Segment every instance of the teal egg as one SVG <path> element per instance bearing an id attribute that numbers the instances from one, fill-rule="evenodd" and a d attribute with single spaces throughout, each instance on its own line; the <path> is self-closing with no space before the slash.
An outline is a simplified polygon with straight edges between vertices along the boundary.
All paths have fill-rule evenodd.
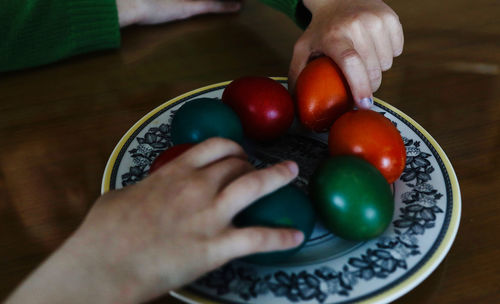
<path id="1" fill-rule="evenodd" d="M 285 261 L 300 250 L 310 237 L 314 228 L 316 219 L 314 209 L 307 195 L 301 190 L 295 186 L 291 185 L 287 185 L 266 196 L 258 200 L 243 210 L 234 218 L 233 222 L 236 227 L 263 226 L 269 227 L 294 228 L 303 232 L 305 238 L 302 244 L 295 248 L 287 250 L 256 254 L 245 257 L 243 260 L 247 262 L 259 264 L 272 264 Z"/>
<path id="2" fill-rule="evenodd" d="M 175 145 L 187 143 L 197 143 L 212 137 L 224 137 L 235 141 L 241 143 L 243 139 L 243 131 L 241 123 L 238 117 L 232 109 L 218 99 L 214 98 L 199 98 L 187 102 L 179 108 L 179 109 L 174 115 L 171 125 L 171 134 L 172 140 Z"/>

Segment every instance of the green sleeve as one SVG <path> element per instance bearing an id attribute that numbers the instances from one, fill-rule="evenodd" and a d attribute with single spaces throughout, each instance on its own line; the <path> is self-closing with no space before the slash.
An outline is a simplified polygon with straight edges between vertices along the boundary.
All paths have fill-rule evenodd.
<path id="1" fill-rule="evenodd" d="M 260 0 L 261 2 L 282 12 L 291 18 L 297 25 L 303 29 L 307 27 L 310 22 L 312 17 L 309 11 L 303 4 L 302 0 Z"/>
<path id="2" fill-rule="evenodd" d="M 0 7 L 0 72 L 26 68 L 49 63 L 78 54 L 104 49 L 117 48 L 120 44 L 120 36 L 117 10 L 115 0 L 2 0 Z"/>

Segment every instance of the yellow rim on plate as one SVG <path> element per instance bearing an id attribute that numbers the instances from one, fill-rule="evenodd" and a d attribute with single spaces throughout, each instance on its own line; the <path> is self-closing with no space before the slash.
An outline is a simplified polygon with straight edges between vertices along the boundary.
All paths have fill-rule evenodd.
<path id="1" fill-rule="evenodd" d="M 443 163 L 451 183 L 452 199 L 452 212 L 448 229 L 438 247 L 431 256 L 427 259 L 426 263 L 411 275 L 395 285 L 395 286 L 367 299 L 357 302 L 359 303 L 379 303 L 392 301 L 406 293 L 412 289 L 430 275 L 445 257 L 451 246 L 458 230 L 461 213 L 461 198 L 458 181 L 453 168 L 448 158 L 442 149 L 432 136 L 421 126 L 410 117 L 391 105 L 375 97 L 376 102 L 389 109 L 411 124 L 414 127 L 424 136 L 437 152 Z M 110 186 L 112 171 L 119 154 L 125 144 L 138 128 L 142 126 L 145 122 L 164 108 L 191 96 L 206 91 L 227 86 L 231 81 L 227 81 L 210 85 L 183 94 L 164 103 L 148 113 L 130 128 L 120 140 L 113 151 L 105 167 L 101 189 L 101 194 L 110 190 Z M 219 303 L 185 289 L 179 289 L 170 293 L 181 300 L 196 303 Z M 278 81 L 286 81 L 287 77 L 270 77 Z"/>

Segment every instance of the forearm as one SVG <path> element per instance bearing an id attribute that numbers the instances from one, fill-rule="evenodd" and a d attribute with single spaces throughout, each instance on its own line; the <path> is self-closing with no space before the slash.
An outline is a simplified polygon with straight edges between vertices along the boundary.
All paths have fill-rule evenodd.
<path id="1" fill-rule="evenodd" d="M 7 300 L 5 304 L 49 303 L 53 304 L 62 303 L 132 303 L 133 295 L 125 282 L 126 278 L 119 278 L 113 270 L 111 265 L 105 264 L 89 252 L 85 252 L 85 248 L 79 244 L 79 240 L 70 239 L 31 274 L 12 294 Z"/>
<path id="2" fill-rule="evenodd" d="M 120 43 L 120 36 L 117 11 L 115 0 L 75 0 L 71 1 L 59 0 L 46 1 L 42 0 L 25 0 L 23 1 L 6 1 L 2 5 L 0 11 L 0 72 L 36 66 L 56 61 L 73 55 L 98 50 L 118 47 Z"/>

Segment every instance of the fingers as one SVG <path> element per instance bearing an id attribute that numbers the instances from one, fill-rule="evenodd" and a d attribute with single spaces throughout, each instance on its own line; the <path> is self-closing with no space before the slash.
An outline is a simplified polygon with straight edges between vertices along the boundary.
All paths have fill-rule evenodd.
<path id="1" fill-rule="evenodd" d="M 137 2 L 129 0 L 120 0 L 116 2 L 116 9 L 117 7 L 119 26 L 124 27 L 136 23 L 140 17 L 140 10 L 138 7 Z"/>
<path id="2" fill-rule="evenodd" d="M 171 0 L 167 1 L 163 0 L 138 1 L 130 0 L 118 0 L 117 3 L 123 7 L 125 5 L 119 3 L 128 3 L 129 9 L 135 12 L 136 17 L 134 23 L 143 24 L 156 24 L 186 19 L 196 15 L 211 13 L 226 13 L 235 12 L 241 9 L 242 5 L 241 1 L 233 0 Z M 122 14 L 119 9 L 119 15 L 123 15 Z M 122 25 L 122 21 L 120 18 L 120 25 Z"/>
<path id="3" fill-rule="evenodd" d="M 389 36 L 389 33 L 382 19 L 376 16 L 368 16 L 364 18 L 364 27 L 368 33 L 371 40 L 373 42 L 374 48 L 372 52 L 377 55 L 379 64 L 382 71 L 388 70 L 392 65 L 393 58 L 393 54 L 392 43 Z"/>
<path id="4" fill-rule="evenodd" d="M 213 254 L 223 260 L 222 263 L 232 259 L 255 253 L 283 250 L 290 249 L 300 245 L 304 240 L 304 235 L 301 231 L 293 229 L 256 227 L 250 227 L 246 228 L 229 229 L 227 233 L 223 234 L 216 242 L 213 247 L 216 250 Z"/>
<path id="5" fill-rule="evenodd" d="M 200 168 L 228 157 L 233 157 L 245 159 L 248 158 L 242 147 L 235 142 L 228 139 L 215 137 L 204 141 L 189 149 L 178 157 L 179 160 L 195 168 Z"/>
<path id="6" fill-rule="evenodd" d="M 373 103 L 371 82 L 369 77 L 367 68 L 363 59 L 357 51 L 351 39 L 346 37 L 336 41 L 333 43 L 328 45 L 325 54 L 334 60 L 342 71 L 349 85 L 354 100 L 358 108 L 370 108 Z"/>
<path id="7" fill-rule="evenodd" d="M 187 17 L 189 17 L 201 14 L 212 13 L 229 13 L 239 11 L 243 4 L 239 1 L 227 1 L 205 0 L 196 0 L 194 1 L 185 1 L 186 5 L 186 11 Z"/>
<path id="8" fill-rule="evenodd" d="M 381 72 L 390 69 L 395 55 L 401 53 L 403 44 L 402 29 L 397 17 L 388 6 L 386 11 L 375 14 L 367 13 L 360 16 L 358 22 L 353 22 L 343 36 L 343 42 L 338 43 L 338 47 L 332 46 L 329 53 L 341 68 L 350 86 L 352 94 L 357 106 L 361 108 L 370 108 L 373 103 L 372 93 L 378 89 L 381 83 L 382 77 Z M 367 88 L 369 83 L 370 89 Z"/>
<path id="9" fill-rule="evenodd" d="M 220 192 L 216 200 L 217 204 L 217 214 L 225 221 L 229 223 L 237 213 L 256 200 L 286 185 L 298 175 L 298 167 L 296 163 L 291 161 L 284 162 L 264 169 L 257 170 L 240 177 L 231 183 Z"/>
<path id="10" fill-rule="evenodd" d="M 400 56 L 403 50 L 404 38 L 403 29 L 398 17 L 394 14 L 390 14 L 384 18 L 384 22 L 388 31 L 392 47 L 394 57 Z"/>
<path id="11" fill-rule="evenodd" d="M 225 188 L 229 183 L 243 175 L 250 172 L 256 169 L 247 161 L 240 158 L 230 157 L 209 165 L 209 166 L 202 169 L 202 173 L 204 176 L 204 180 L 210 183 L 217 193 L 221 190 Z"/>
<path id="12" fill-rule="evenodd" d="M 372 92 L 376 91 L 379 87 L 381 83 L 382 77 L 382 72 L 379 60 L 379 58 L 374 50 L 376 48 L 372 37 L 365 28 L 364 26 L 356 26 L 352 34 L 354 36 L 353 40 L 353 44 L 355 48 L 358 52 L 362 59 L 365 65 L 368 75 Z"/>

